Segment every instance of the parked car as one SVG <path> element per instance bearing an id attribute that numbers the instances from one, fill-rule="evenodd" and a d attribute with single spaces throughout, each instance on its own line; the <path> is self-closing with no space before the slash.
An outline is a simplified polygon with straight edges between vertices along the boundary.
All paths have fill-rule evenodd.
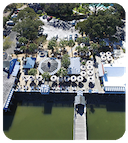
<path id="1" fill-rule="evenodd" d="M 11 32 L 12 27 L 11 29 L 11 27 L 7 27 L 3 32 L 3 36 L 6 36 L 10 34 Z"/>
<path id="2" fill-rule="evenodd" d="M 64 40 L 68 41 L 68 36 L 66 34 L 64 37 Z"/>
<path id="3" fill-rule="evenodd" d="M 17 42 L 21 36 L 22 35 L 18 34 L 17 33 L 16 37 Z"/>
<path id="4" fill-rule="evenodd" d="M 57 40 L 58 39 L 58 35 L 54 34 L 56 35 L 52 38 L 55 38 Z"/>
<path id="5" fill-rule="evenodd" d="M 69 40 L 72 40 L 72 35 L 69 35 Z"/>
<path id="6" fill-rule="evenodd" d="M 52 18 L 52 16 L 51 16 L 47 18 L 48 23 Z"/>
<path id="7" fill-rule="evenodd" d="M 21 48 L 18 48 L 14 50 L 14 53 L 17 54 L 22 54 L 23 52 L 24 51 L 19 49 Z"/>
<path id="8" fill-rule="evenodd" d="M 78 34 L 75 34 L 75 38 L 74 36 L 75 42 L 78 37 Z"/>
<path id="9" fill-rule="evenodd" d="M 43 33 L 43 34 L 47 39 L 48 35 L 47 33 Z"/>
<path id="10" fill-rule="evenodd" d="M 19 47 L 26 45 L 23 43 L 19 43 L 17 40 L 16 44 L 16 48 L 21 48 Z"/>
<path id="11" fill-rule="evenodd" d="M 16 24 L 14 22 L 10 20 L 11 21 L 7 21 L 6 24 L 9 26 L 14 26 Z"/>

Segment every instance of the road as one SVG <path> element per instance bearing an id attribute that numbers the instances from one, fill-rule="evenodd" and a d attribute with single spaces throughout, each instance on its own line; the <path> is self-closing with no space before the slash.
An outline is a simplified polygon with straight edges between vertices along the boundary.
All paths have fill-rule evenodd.
<path id="1" fill-rule="evenodd" d="M 17 33 L 13 31 L 11 31 L 11 33 L 7 36 L 11 38 L 10 39 L 12 42 L 11 47 L 8 49 L 4 51 L 8 54 L 6 55 L 9 55 L 10 55 L 14 53 L 14 50 L 16 46 L 16 35 Z M 8 56 L 7 57 L 6 61 L 8 58 Z"/>

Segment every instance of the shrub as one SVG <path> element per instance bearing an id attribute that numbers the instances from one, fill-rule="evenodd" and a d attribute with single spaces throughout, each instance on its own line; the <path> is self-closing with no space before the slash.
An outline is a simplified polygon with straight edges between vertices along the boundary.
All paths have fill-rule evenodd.
<path id="1" fill-rule="evenodd" d="M 37 14 L 41 14 L 42 12 L 42 10 L 38 10 L 37 13 Z"/>
<path id="2" fill-rule="evenodd" d="M 32 70 L 31 68 L 28 72 L 28 75 L 33 75 L 34 77 L 37 73 L 37 69 L 32 68 Z"/>

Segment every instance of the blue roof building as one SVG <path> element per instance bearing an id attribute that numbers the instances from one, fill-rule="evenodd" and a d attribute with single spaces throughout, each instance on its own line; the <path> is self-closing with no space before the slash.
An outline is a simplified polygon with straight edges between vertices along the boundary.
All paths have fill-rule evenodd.
<path id="1" fill-rule="evenodd" d="M 25 69 L 29 69 L 34 68 L 35 63 L 36 59 L 37 58 L 27 57 L 25 60 L 23 67 Z"/>

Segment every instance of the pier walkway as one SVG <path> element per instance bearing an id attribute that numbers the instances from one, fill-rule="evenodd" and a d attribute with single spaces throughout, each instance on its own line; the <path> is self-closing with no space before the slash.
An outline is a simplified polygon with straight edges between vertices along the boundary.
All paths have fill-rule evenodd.
<path id="1" fill-rule="evenodd" d="M 87 140 L 86 124 L 86 107 L 84 108 L 84 112 L 81 116 L 79 113 L 75 113 L 74 126 L 74 135 L 73 139 L 76 140 Z"/>
<path id="2" fill-rule="evenodd" d="M 82 94 L 81 92 L 80 94 L 81 91 L 77 93 L 77 96 L 75 96 L 74 109 L 74 118 L 73 133 L 73 140 L 87 140 L 87 136 L 86 125 L 86 103 L 85 98 Z"/>

